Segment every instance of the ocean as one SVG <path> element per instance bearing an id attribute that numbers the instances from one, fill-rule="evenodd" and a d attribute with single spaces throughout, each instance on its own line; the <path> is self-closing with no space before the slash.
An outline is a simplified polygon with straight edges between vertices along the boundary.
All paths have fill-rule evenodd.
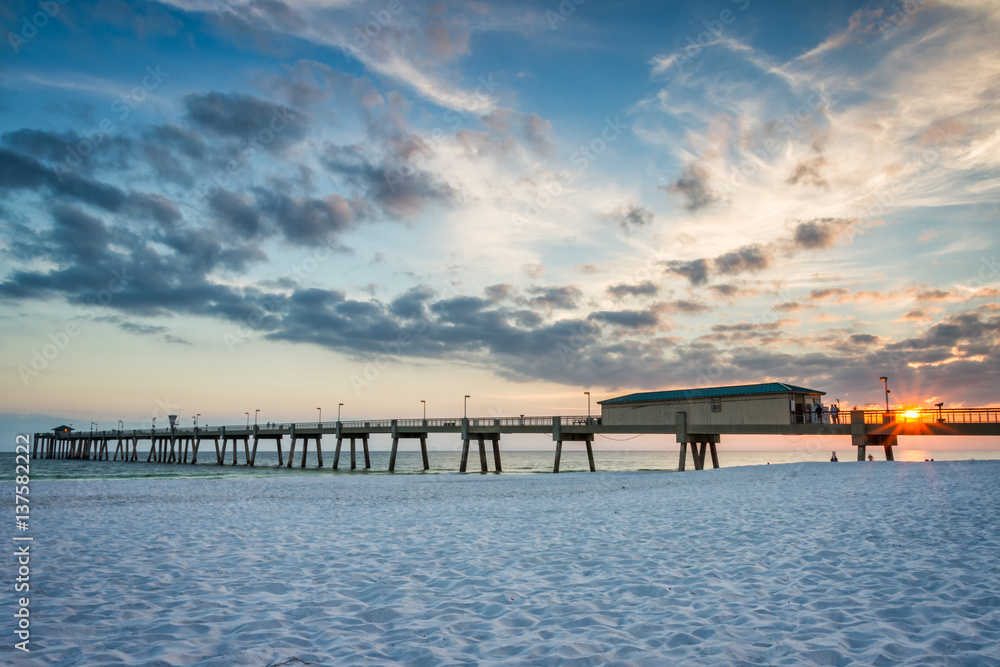
<path id="1" fill-rule="evenodd" d="M 429 451 L 430 471 L 423 472 L 420 451 L 401 451 L 397 453 L 396 473 L 388 473 L 389 452 L 371 450 L 372 469 L 364 470 L 364 457 L 359 443 L 357 450 L 358 470 L 350 471 L 350 450 L 346 443 L 342 449 L 339 470 L 332 470 L 333 448 L 323 447 L 324 468 L 317 468 L 316 452 L 310 448 L 305 469 L 301 468 L 301 450 L 297 450 L 293 468 L 279 467 L 277 452 L 258 450 L 255 467 L 245 466 L 243 449 L 239 450 L 239 464 L 233 467 L 231 449 L 227 454 L 227 463 L 223 466 L 216 464 L 214 448 L 209 442 L 209 449 L 201 448 L 198 464 L 161 464 L 144 461 L 148 452 L 140 452 L 140 462 L 35 459 L 30 462 L 30 480 L 130 479 L 143 478 L 210 478 L 355 475 L 458 474 L 460 451 Z M 677 471 L 679 449 L 672 447 L 661 451 L 594 451 L 596 471 Z M 787 450 L 781 451 L 730 451 L 719 447 L 720 467 L 730 467 L 805 462 L 829 461 L 830 451 Z M 503 474 L 552 473 L 554 451 L 501 451 Z M 962 451 L 909 449 L 896 448 L 895 453 L 896 462 L 908 462 L 1000 459 L 1000 451 L 983 450 Z M 560 468 L 562 473 L 587 472 L 588 464 L 585 450 L 576 445 L 572 448 L 564 446 Z M 481 475 L 478 450 L 474 442 L 470 449 L 468 470 Z M 15 470 L 15 453 L 3 452 L 0 456 L 12 480 Z M 837 453 L 841 463 L 852 462 L 855 456 L 854 448 L 843 448 Z M 495 474 L 492 449 L 487 443 L 487 458 L 490 474 Z M 878 462 L 885 456 L 880 448 L 868 448 Z M 690 452 L 687 458 L 687 470 L 694 470 Z M 710 456 L 706 455 L 706 467 L 711 465 Z"/>

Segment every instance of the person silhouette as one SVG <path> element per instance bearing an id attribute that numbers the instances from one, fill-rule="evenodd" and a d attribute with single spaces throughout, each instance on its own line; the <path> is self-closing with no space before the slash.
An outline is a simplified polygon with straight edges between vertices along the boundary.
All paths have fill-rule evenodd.
<path id="1" fill-rule="evenodd" d="M 832 454 L 830 461 L 833 462 L 838 462 L 838 459 L 835 451 L 833 451 Z"/>
<path id="2" fill-rule="evenodd" d="M 874 461 L 873 455 L 869 454 L 868 457 L 868 461 Z"/>

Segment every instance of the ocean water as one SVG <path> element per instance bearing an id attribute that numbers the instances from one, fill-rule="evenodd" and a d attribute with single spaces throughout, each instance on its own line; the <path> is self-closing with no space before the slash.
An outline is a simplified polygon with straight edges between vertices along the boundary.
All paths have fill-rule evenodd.
<path id="1" fill-rule="evenodd" d="M 217 465 L 214 450 L 201 449 L 198 464 L 162 464 L 145 461 L 146 452 L 140 451 L 140 462 L 31 459 L 30 480 L 46 480 L 161 478 L 219 478 L 311 475 L 404 474 L 459 474 L 460 451 L 429 451 L 430 471 L 423 472 L 419 451 L 401 451 L 397 453 L 396 473 L 388 473 L 389 451 L 370 451 L 372 469 L 364 470 L 364 458 L 360 443 L 357 449 L 357 470 L 350 470 L 350 449 L 345 443 L 337 472 L 332 469 L 333 447 L 323 449 L 324 468 L 318 468 L 314 449 L 310 448 L 305 469 L 301 468 L 301 450 L 297 451 L 293 468 L 279 467 L 277 452 L 259 451 L 253 468 L 246 466 L 242 447 L 238 456 L 238 465 L 233 467 L 231 449 L 224 466 Z M 596 471 L 677 471 L 679 449 L 673 448 L 661 451 L 594 451 Z M 830 451 L 785 450 L 781 451 L 729 451 L 719 447 L 720 467 L 760 465 L 829 460 Z M 500 451 L 503 474 L 535 474 L 552 472 L 555 451 Z M 1000 451 L 960 451 L 905 449 L 896 448 L 895 455 L 897 462 L 1000 459 Z M 586 452 L 578 445 L 568 449 L 564 446 L 560 469 L 564 473 L 589 471 Z M 15 453 L 0 453 L 0 461 L 7 478 L 13 480 L 15 475 Z M 470 449 L 468 470 L 473 474 L 481 474 L 478 449 L 474 443 Z M 854 462 L 855 450 L 851 447 L 837 451 L 841 463 Z M 495 474 L 492 448 L 487 443 L 487 461 L 490 474 Z M 884 459 L 881 448 L 869 448 L 878 462 Z M 690 452 L 687 458 L 687 470 L 694 469 Z M 706 455 L 706 465 L 711 466 L 710 456 Z"/>

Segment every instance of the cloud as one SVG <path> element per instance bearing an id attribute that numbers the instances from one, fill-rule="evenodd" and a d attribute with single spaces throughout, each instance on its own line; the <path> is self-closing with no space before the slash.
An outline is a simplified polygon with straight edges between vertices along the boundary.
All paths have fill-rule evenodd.
<path id="1" fill-rule="evenodd" d="M 826 159 L 822 157 L 817 157 L 810 160 L 804 161 L 797 164 L 793 172 L 786 181 L 789 185 L 795 185 L 800 183 L 804 185 L 810 185 L 818 187 L 824 187 L 828 186 L 828 182 L 820 173 L 821 169 L 827 165 Z"/>
<path id="2" fill-rule="evenodd" d="M 656 327 L 659 323 L 659 318 L 655 313 L 648 311 L 627 310 L 623 311 L 594 311 L 587 316 L 588 320 L 612 325 L 628 329 L 643 329 Z"/>
<path id="3" fill-rule="evenodd" d="M 703 259 L 699 259 L 691 261 L 685 261 L 671 260 L 664 262 L 664 267 L 667 272 L 676 274 L 688 278 L 692 285 L 699 285 L 707 282 L 710 268 L 709 260 Z"/>
<path id="4" fill-rule="evenodd" d="M 719 256 L 713 260 L 713 266 L 718 273 L 732 275 L 747 272 L 757 272 L 767 268 L 770 264 L 770 256 L 766 249 L 758 244 L 753 244 L 742 247 Z"/>
<path id="5" fill-rule="evenodd" d="M 628 204 L 627 207 L 620 207 L 614 211 L 611 215 L 612 220 L 618 224 L 621 228 L 627 232 L 649 226 L 653 222 L 654 216 L 653 211 L 641 206 L 637 207 L 632 204 Z"/>
<path id="6" fill-rule="evenodd" d="M 833 246 L 837 238 L 846 232 L 855 221 L 851 220 L 828 218 L 823 218 L 800 223 L 795 227 L 793 239 L 794 245 L 806 249 L 821 249 Z"/>
<path id="7" fill-rule="evenodd" d="M 584 295 L 579 288 L 572 286 L 562 287 L 532 287 L 527 291 L 535 296 L 526 301 L 530 306 L 551 309 L 564 309 L 568 310 L 575 309 Z"/>
<path id="8" fill-rule="evenodd" d="M 456 195 L 456 190 L 433 175 L 411 164 L 386 161 L 376 162 L 362 149 L 356 146 L 346 146 L 328 145 L 319 158 L 329 172 L 341 176 L 367 198 L 382 209 L 386 214 L 394 217 L 411 218 L 419 214 L 427 207 L 434 204 L 441 205 L 451 202 Z"/>
<path id="9" fill-rule="evenodd" d="M 683 207 L 690 212 L 696 212 L 706 208 L 720 199 L 709 185 L 709 173 L 704 166 L 696 162 L 686 164 L 682 169 L 680 176 L 667 186 L 662 186 L 658 188 L 669 193 L 679 195 L 684 200 Z"/>
<path id="10" fill-rule="evenodd" d="M 349 202 L 340 195 L 330 195 L 320 198 L 307 198 L 288 195 L 271 191 L 262 190 L 258 191 L 257 202 L 262 212 L 270 217 L 287 240 L 300 245 L 307 246 L 330 240 L 333 236 L 343 233 L 352 227 L 355 222 L 355 216 Z"/>
<path id="11" fill-rule="evenodd" d="M 659 292 L 659 287 L 651 281 L 647 280 L 637 284 L 631 284 L 621 283 L 609 286 L 606 292 L 617 298 L 622 298 L 628 296 L 656 296 Z"/>
<path id="12" fill-rule="evenodd" d="M 239 139 L 259 148 L 268 150 L 281 149 L 304 138 L 308 124 L 308 116 L 283 105 L 273 103 L 263 99 L 240 93 L 227 94 L 215 91 L 205 94 L 188 94 L 183 98 L 189 120 L 198 127 L 219 136 Z"/>

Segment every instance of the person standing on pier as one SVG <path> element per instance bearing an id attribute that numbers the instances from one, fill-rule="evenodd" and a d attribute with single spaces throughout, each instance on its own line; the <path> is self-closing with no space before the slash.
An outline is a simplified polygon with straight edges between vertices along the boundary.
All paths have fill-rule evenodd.
<path id="1" fill-rule="evenodd" d="M 823 423 L 823 408 L 821 403 L 817 403 L 815 407 L 815 419 L 816 423 Z"/>
<path id="2" fill-rule="evenodd" d="M 839 407 L 836 402 L 829 410 L 831 418 L 831 423 L 838 424 L 840 423 L 839 411 L 840 413 Z"/>

